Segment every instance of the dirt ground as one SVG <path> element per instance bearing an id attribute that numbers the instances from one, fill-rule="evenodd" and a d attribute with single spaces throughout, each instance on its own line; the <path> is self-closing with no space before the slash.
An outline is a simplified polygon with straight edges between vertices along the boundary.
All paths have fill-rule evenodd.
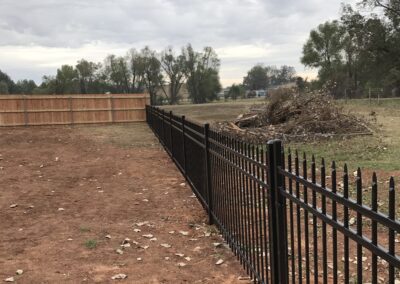
<path id="1" fill-rule="evenodd" d="M 37 127 L 27 128 L 4 128 L 0 130 L 0 281 L 13 276 L 16 283 L 110 283 L 114 282 L 135 283 L 248 283 L 240 277 L 247 275 L 229 249 L 222 245 L 216 247 L 214 243 L 224 243 L 214 228 L 205 225 L 206 215 L 181 175 L 144 123 L 126 126 Z M 127 275 L 126 280 L 111 280 L 112 276 L 122 273 Z M 129 238 L 130 247 L 120 247 L 125 238 Z M 23 269 L 23 275 L 15 275 L 18 269 Z M 124 254 L 117 254 L 116 249 L 120 249 Z M 221 258 L 224 262 L 216 265 Z"/>

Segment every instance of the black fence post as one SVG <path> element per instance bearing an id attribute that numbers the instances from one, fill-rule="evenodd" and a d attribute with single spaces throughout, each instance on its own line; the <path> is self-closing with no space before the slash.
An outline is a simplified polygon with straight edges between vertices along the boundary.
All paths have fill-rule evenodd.
<path id="1" fill-rule="evenodd" d="M 170 142 L 171 148 L 170 146 L 171 157 L 174 158 L 173 147 L 173 131 L 172 120 L 173 112 L 171 111 L 169 112 L 169 116 L 170 132 Z"/>
<path id="2" fill-rule="evenodd" d="M 182 122 L 182 143 L 183 159 L 183 169 L 186 176 L 186 152 L 185 135 L 185 117 L 184 114 L 181 118 Z"/>
<path id="3" fill-rule="evenodd" d="M 278 140 L 273 140 L 268 142 L 268 181 L 269 189 L 268 187 L 269 201 L 269 219 L 271 239 L 270 249 L 271 261 L 271 271 L 272 283 L 281 283 L 283 284 L 288 283 L 287 241 L 286 226 L 285 224 L 286 220 L 286 201 L 284 196 L 280 192 L 284 182 L 284 177 L 279 173 L 279 169 L 283 166 L 282 147 L 282 143 Z"/>
<path id="4" fill-rule="evenodd" d="M 212 215 L 213 207 L 212 189 L 211 176 L 211 169 L 209 149 L 209 125 L 208 123 L 204 125 L 204 146 L 205 152 L 204 150 L 205 158 L 205 172 L 206 178 L 207 200 L 208 213 L 209 225 L 210 225 L 214 224 Z"/>

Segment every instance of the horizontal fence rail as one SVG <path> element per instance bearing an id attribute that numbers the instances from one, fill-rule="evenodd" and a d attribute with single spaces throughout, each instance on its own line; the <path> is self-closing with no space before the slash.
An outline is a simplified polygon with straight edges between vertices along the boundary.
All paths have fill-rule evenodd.
<path id="1" fill-rule="evenodd" d="M 364 187 L 360 168 L 350 177 L 346 164 L 340 172 L 333 161 L 328 170 L 323 159 L 318 166 L 313 155 L 309 162 L 305 154 L 300 158 L 298 152 L 285 154 L 281 142 L 277 140 L 271 141 L 264 145 L 252 145 L 210 129 L 209 124 L 201 125 L 158 108 L 146 106 L 146 118 L 149 125 L 188 182 L 204 208 L 208 212 L 209 223 L 217 226 L 230 247 L 255 283 L 394 283 L 400 279 L 399 274 L 400 263 L 398 237 L 400 230 L 400 222 L 396 214 L 395 184 L 393 176 L 388 182 L 387 190 L 378 192 L 377 175 L 373 174 L 370 187 Z"/>
<path id="2" fill-rule="evenodd" d="M 125 94 L 121 95 L 21 95 L 0 95 L 0 126 L 19 126 L 42 125 L 71 124 L 104 123 L 123 122 L 145 121 L 145 105 L 149 103 L 149 96 L 144 94 Z"/>

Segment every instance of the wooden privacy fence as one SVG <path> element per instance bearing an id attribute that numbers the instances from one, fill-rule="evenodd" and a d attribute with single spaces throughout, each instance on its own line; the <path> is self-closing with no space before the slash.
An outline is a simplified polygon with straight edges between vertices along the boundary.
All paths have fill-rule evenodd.
<path id="1" fill-rule="evenodd" d="M 114 95 L 14 95 L 0 96 L 0 126 L 18 126 L 41 125 L 72 124 L 130 122 L 145 121 L 145 105 L 150 103 L 148 94 L 116 94 Z"/>

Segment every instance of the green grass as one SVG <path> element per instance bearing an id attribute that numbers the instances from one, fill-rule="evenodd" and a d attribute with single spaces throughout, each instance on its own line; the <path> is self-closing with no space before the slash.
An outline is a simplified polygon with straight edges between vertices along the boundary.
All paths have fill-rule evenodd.
<path id="1" fill-rule="evenodd" d="M 89 239 L 91 240 L 87 240 L 84 244 L 86 248 L 91 249 L 95 249 L 97 246 L 97 241 L 93 239 Z"/>

